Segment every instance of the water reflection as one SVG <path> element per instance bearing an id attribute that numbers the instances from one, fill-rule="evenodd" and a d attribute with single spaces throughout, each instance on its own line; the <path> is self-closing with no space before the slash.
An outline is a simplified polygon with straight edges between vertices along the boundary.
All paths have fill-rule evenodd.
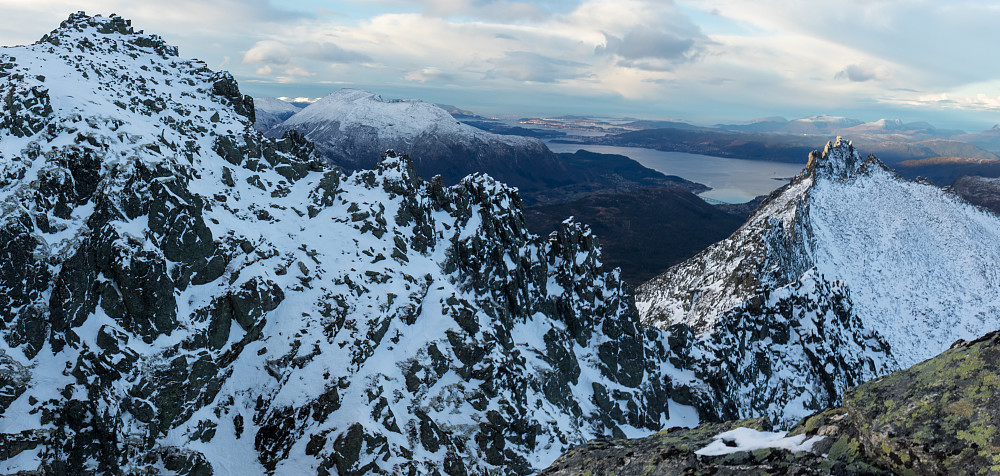
<path id="1" fill-rule="evenodd" d="M 667 152 L 641 148 L 595 145 L 546 143 L 556 153 L 573 152 L 582 149 L 598 153 L 625 155 L 647 167 L 668 175 L 674 175 L 707 185 L 713 189 L 700 195 L 704 199 L 711 202 L 740 203 L 748 201 L 759 195 L 765 195 L 787 183 L 790 178 L 798 174 L 805 165 L 805 156 L 802 164 L 795 164 L 734 159 L 678 152 Z"/>

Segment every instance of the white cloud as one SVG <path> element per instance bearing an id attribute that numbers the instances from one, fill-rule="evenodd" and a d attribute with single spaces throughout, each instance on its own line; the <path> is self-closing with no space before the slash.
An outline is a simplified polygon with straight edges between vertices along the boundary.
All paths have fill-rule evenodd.
<path id="1" fill-rule="evenodd" d="M 440 68 L 434 67 L 426 67 L 419 70 L 408 73 L 404 76 L 405 80 L 425 83 L 429 81 L 447 83 L 452 82 L 456 79 L 454 75 L 443 72 Z"/>
<path id="2" fill-rule="evenodd" d="M 791 115 L 832 112 L 832 108 L 902 107 L 935 110 L 992 110 L 999 89 L 987 82 L 1000 76 L 1000 63 L 989 61 L 989 46 L 1000 41 L 1000 6 L 976 1 L 935 2 L 928 0 L 818 0 L 811 2 L 716 0 L 347 0 L 337 4 L 336 13 L 318 10 L 313 4 L 267 0 L 175 0 L 170 3 L 117 0 L 0 0 L 0 16 L 7 26 L 0 34 L 0 44 L 31 43 L 72 12 L 83 8 L 90 13 L 118 13 L 181 48 L 181 55 L 228 67 L 254 92 L 264 90 L 271 95 L 322 95 L 343 84 L 385 91 L 405 89 L 413 95 L 449 89 L 464 98 L 485 98 L 503 109 L 516 95 L 526 104 L 567 104 L 584 110 L 590 104 L 618 102 L 623 113 L 639 107 L 653 114 L 696 115 L 708 110 Z"/>

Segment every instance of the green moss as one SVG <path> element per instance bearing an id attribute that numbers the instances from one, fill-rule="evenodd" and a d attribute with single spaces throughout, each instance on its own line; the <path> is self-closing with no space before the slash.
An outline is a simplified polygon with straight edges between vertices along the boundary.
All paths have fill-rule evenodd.
<path id="1" fill-rule="evenodd" d="M 830 449 L 828 455 L 828 459 L 833 460 L 849 462 L 857 459 L 859 447 L 860 446 L 858 441 L 846 435 L 843 435 L 836 441 Z"/>
<path id="2" fill-rule="evenodd" d="M 967 399 L 961 399 L 948 405 L 945 410 L 948 414 L 968 418 L 976 411 Z"/>

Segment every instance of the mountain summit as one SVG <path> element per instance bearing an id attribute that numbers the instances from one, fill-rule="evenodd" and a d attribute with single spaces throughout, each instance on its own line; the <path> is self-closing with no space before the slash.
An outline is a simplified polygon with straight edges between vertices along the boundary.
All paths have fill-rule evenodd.
<path id="1" fill-rule="evenodd" d="M 323 165 L 311 145 L 295 132 L 269 140 L 253 128 L 253 100 L 242 95 L 232 77 L 183 58 L 157 36 L 135 33 L 126 19 L 75 14 L 34 45 L 0 49 L 0 94 L 6 101 L 0 127 L 0 436 L 3 472 L 34 471 L 57 474 L 418 474 L 526 474 L 544 467 L 571 445 L 604 435 L 638 435 L 659 428 L 669 420 L 662 334 L 644 332 L 617 273 L 605 271 L 591 231 L 569 221 L 548 238 L 526 233 L 517 191 L 479 174 L 451 186 L 417 180 L 411 161 L 390 153 L 372 169 L 348 175 Z"/>
<path id="2" fill-rule="evenodd" d="M 755 338 L 776 342 L 789 340 L 782 323 L 798 311 L 788 309 L 789 302 L 828 317 L 814 322 L 819 327 L 801 337 L 803 346 L 823 341 L 827 346 L 841 338 L 846 347 L 806 353 L 811 364 L 797 371 L 801 389 L 820 382 L 819 386 L 800 394 L 800 401 L 778 411 L 757 409 L 784 418 L 820 409 L 807 401 L 821 395 L 839 395 L 854 380 L 863 380 L 925 360 L 941 352 L 958 339 L 973 339 L 1000 326 L 1000 270 L 991 264 L 1000 259 L 1000 218 L 934 186 L 897 177 L 873 156 L 863 159 L 850 142 L 837 138 L 820 153 L 812 153 L 807 169 L 786 187 L 772 194 L 737 232 L 637 289 L 637 302 L 644 324 L 671 329 L 690 329 L 693 337 L 704 340 L 729 335 L 733 325 L 758 321 L 767 327 L 759 328 Z M 774 369 L 753 365 L 734 373 L 737 383 L 749 375 L 789 382 Z M 760 391 L 757 385 L 747 388 L 750 401 Z M 756 406 L 752 401 L 736 405 L 747 409 Z M 770 362 L 787 358 L 760 355 Z M 784 309 L 775 297 L 785 295 Z M 851 360 L 861 367 L 849 368 Z M 772 316 L 762 322 L 758 316 Z"/>
<path id="3" fill-rule="evenodd" d="M 583 175 L 570 167 L 537 139 L 518 136 L 493 134 L 459 122 L 437 105 L 413 99 L 385 99 L 371 92 L 354 89 L 341 89 L 313 103 L 267 132 L 270 137 L 279 137 L 287 131 L 296 130 L 317 145 L 317 149 L 329 163 L 351 170 L 371 168 L 384 151 L 391 149 L 412 156 L 416 172 L 425 178 L 441 174 L 446 184 L 454 184 L 467 175 L 478 172 L 486 173 L 500 181 L 530 191 L 561 186 L 584 181 Z"/>

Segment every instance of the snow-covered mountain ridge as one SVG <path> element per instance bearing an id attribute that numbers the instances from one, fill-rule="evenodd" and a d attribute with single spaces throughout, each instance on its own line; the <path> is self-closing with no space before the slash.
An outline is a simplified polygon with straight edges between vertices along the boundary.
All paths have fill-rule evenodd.
<path id="1" fill-rule="evenodd" d="M 741 415 L 767 415 L 784 422 L 836 402 L 841 390 L 898 366 L 886 341 L 859 316 L 849 283 L 830 280 L 802 254 L 773 252 L 786 236 L 803 236 L 797 225 L 759 219 L 759 226 L 771 225 L 760 255 L 801 274 L 712 315 L 711 332 L 677 322 L 664 330 L 640 327 L 638 313 L 617 272 L 604 269 L 596 237 L 572 221 L 546 238 L 525 231 L 519 192 L 484 175 L 466 177 L 453 186 L 419 180 L 409 159 L 390 153 L 372 169 L 349 174 L 322 165 L 313 145 L 294 132 L 272 140 L 253 129 L 254 107 L 230 76 L 176 56 L 178 51 L 153 35 L 136 34 L 125 20 L 76 14 L 35 45 L 0 49 L 0 95 L 5 98 L 0 127 L 0 385 L 0 472 L 197 474 L 532 473 L 574 444 L 599 436 L 634 437 L 674 425 Z M 801 216 L 801 202 L 774 198 L 789 218 Z M 810 175 L 795 182 L 810 190 Z"/>
<path id="2" fill-rule="evenodd" d="M 383 99 L 380 95 L 356 89 L 341 89 L 317 101 L 266 132 L 269 137 L 279 137 L 287 131 L 296 130 L 314 143 L 325 161 L 349 170 L 372 168 L 386 149 L 410 155 L 418 174 L 423 177 L 442 176 L 446 184 L 454 184 L 470 173 L 485 173 L 526 193 L 593 181 L 586 172 L 576 170 L 551 151 L 539 139 L 490 133 L 459 122 L 440 106 L 413 99 Z"/>
<path id="3" fill-rule="evenodd" d="M 326 123 L 331 126 L 336 121 L 342 131 L 359 124 L 367 125 L 377 131 L 381 139 L 411 141 L 423 134 L 451 135 L 463 141 L 498 141 L 513 146 L 526 146 L 541 142 L 536 139 L 518 136 L 493 134 L 462 123 L 454 119 L 449 112 L 437 105 L 414 99 L 385 99 L 374 93 L 358 89 L 344 88 L 322 98 L 294 115 L 283 123 L 283 130 L 292 129 L 300 125 Z"/>
<path id="4" fill-rule="evenodd" d="M 839 139 L 828 144 L 822 154 L 812 154 L 806 170 L 787 187 L 772 194 L 735 234 L 638 288 L 636 302 L 645 324 L 666 328 L 679 325 L 701 336 L 728 332 L 724 316 L 741 313 L 740 309 L 772 299 L 775 292 L 789 290 L 810 308 L 825 308 L 825 304 L 795 289 L 805 280 L 822 282 L 840 289 L 851 305 L 850 316 L 856 324 L 875 367 L 865 372 L 871 376 L 906 367 L 941 353 L 956 339 L 972 339 L 1000 326 L 1000 270 L 993 265 L 1000 259 L 1000 218 L 928 183 L 903 181 L 872 156 L 864 160 L 848 141 Z"/>
<path id="5" fill-rule="evenodd" d="M 347 175 L 322 165 L 311 144 L 294 133 L 272 141 L 253 129 L 253 100 L 242 95 L 232 77 L 182 58 L 157 36 L 135 33 L 126 20 L 78 14 L 34 45 L 0 49 L 0 93 L 6 100 L 0 127 L 0 308 L 0 428 L 1 472 L 193 474 L 529 473 L 546 465 L 569 446 L 601 435 L 636 436 L 659 428 L 668 421 L 669 380 L 660 332 L 645 332 L 616 272 L 604 271 L 593 234 L 571 221 L 549 238 L 526 233 L 517 191 L 479 174 L 450 187 L 418 180 L 408 160 L 390 153 L 376 168 Z"/>
<path id="6" fill-rule="evenodd" d="M 261 131 L 266 131 L 274 127 L 283 122 L 301 110 L 301 108 L 293 104 L 277 98 L 254 98 L 255 117 L 254 127 Z"/>

